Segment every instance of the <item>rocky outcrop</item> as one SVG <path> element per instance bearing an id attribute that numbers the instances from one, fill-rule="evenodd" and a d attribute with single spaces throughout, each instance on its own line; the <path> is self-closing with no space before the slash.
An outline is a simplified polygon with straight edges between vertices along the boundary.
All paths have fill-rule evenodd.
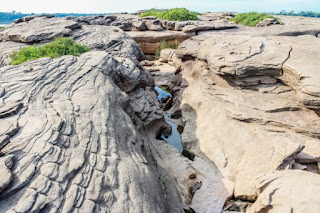
<path id="1" fill-rule="evenodd" d="M 274 18 L 267 18 L 259 22 L 256 26 L 257 27 L 264 27 L 272 25 L 276 25 L 280 23 Z"/>
<path id="2" fill-rule="evenodd" d="M 154 54 L 157 50 L 159 46 L 161 41 L 164 40 L 168 43 L 181 43 L 181 42 L 190 38 L 196 34 L 194 32 L 188 33 L 186 33 L 178 31 L 162 31 L 158 32 L 154 31 L 145 31 L 141 32 L 135 31 L 130 31 L 132 32 L 127 32 L 129 36 L 133 38 L 139 45 L 144 53 L 147 54 Z"/>
<path id="3" fill-rule="evenodd" d="M 136 42 L 130 37 L 117 27 L 90 25 L 79 25 L 77 22 L 63 18 L 39 18 L 26 22 L 16 24 L 0 33 L 0 40 L 5 41 L 0 43 L 0 49 L 2 50 L 0 54 L 0 66 L 9 65 L 10 60 L 7 56 L 14 50 L 17 50 L 27 45 L 30 45 L 36 42 L 41 43 L 52 41 L 54 37 L 61 36 L 68 36 L 73 38 L 77 42 L 85 45 L 95 50 L 102 50 L 107 51 L 114 56 L 121 57 L 127 57 L 135 61 L 144 59 L 144 55 Z M 78 26 L 74 28 L 70 26 Z"/>
<path id="4" fill-rule="evenodd" d="M 297 16 L 289 20 L 283 18 L 284 25 L 253 28 L 241 27 L 235 28 L 220 15 L 207 13 L 200 16 L 201 21 L 176 22 L 159 20 L 153 17 L 142 18 L 125 14 L 115 14 L 103 16 L 55 18 L 50 16 L 24 18 L 0 32 L 0 174 L 0 206 L 3 212 L 191 212 L 218 212 L 231 210 L 228 205 L 238 198 L 253 203 L 247 212 L 311 212 L 318 207 L 318 201 L 311 196 L 318 193 L 320 154 L 320 97 L 318 68 L 319 40 L 314 36 L 319 34 L 317 20 L 309 19 L 309 26 L 292 27 Z M 78 57 L 66 56 L 54 59 L 46 58 L 30 61 L 18 66 L 10 66 L 8 56 L 12 51 L 28 45 L 45 43 L 53 40 L 57 36 L 69 36 L 79 43 L 87 45 L 93 50 Z M 183 154 L 159 138 L 172 132 L 168 122 L 176 122 L 178 131 L 182 132 Z M 162 39 L 172 42 L 182 42 L 177 50 L 169 49 L 162 50 L 159 61 L 141 61 L 146 53 L 153 53 Z M 153 89 L 155 85 L 164 86 L 172 93 L 165 103 L 158 103 L 156 94 Z M 305 182 L 309 184 L 303 194 L 300 185 Z M 197 36 L 203 30 L 211 32 Z M 170 114 L 165 123 L 164 114 Z"/>
<path id="5" fill-rule="evenodd" d="M 213 34 L 227 33 L 246 35 L 272 36 L 309 36 L 316 37 L 320 32 L 320 22 L 319 18 L 300 17 L 296 16 L 279 16 L 275 16 L 280 20 L 281 24 L 272 25 L 265 27 L 248 27 L 241 25 L 237 25 L 235 29 L 231 29 L 227 32 L 216 31 L 214 30 L 210 32 L 208 31 L 199 31 L 198 34 L 208 33 Z"/>
<path id="6" fill-rule="evenodd" d="M 72 20 L 40 17 L 14 25 L 2 32 L 1 39 L 7 41 L 0 43 L 7 53 L 24 45 L 49 41 L 58 35 L 71 36 L 78 42 L 90 46 L 93 50 L 78 57 L 66 56 L 54 59 L 44 58 L 35 60 L 16 66 L 3 66 L 0 70 L 0 168 L 1 172 L 0 191 L 0 206 L 2 212 L 37 212 L 41 211 L 52 212 L 180 212 L 184 206 L 172 180 L 173 187 L 165 189 L 160 177 L 161 173 L 145 134 L 140 134 L 139 129 L 155 121 L 160 122 L 163 117 L 154 93 L 149 89 L 155 84 L 150 74 L 139 65 L 138 60 L 144 55 L 136 43 L 119 28 L 114 27 L 79 24 Z M 65 28 L 74 24 L 79 27 Z"/>
<path id="7" fill-rule="evenodd" d="M 54 37 L 61 36 L 71 36 L 71 32 L 75 29 L 80 28 L 80 23 L 70 20 L 65 20 L 58 18 L 39 17 L 41 18 L 34 18 L 27 22 L 23 22 L 21 23 L 15 24 L 1 32 L 0 36 L 0 40 L 5 41 L 11 41 L 27 43 L 33 44 L 39 42 L 46 42 L 51 41 Z"/>
<path id="8" fill-rule="evenodd" d="M 67 56 L 56 59 L 42 59 L 26 63 L 16 67 L 4 67 L 0 70 L 1 76 L 0 86 L 5 89 L 5 95 L 1 98 L 2 102 L 1 112 L 4 108 L 15 105 L 23 105 L 20 109 L 3 116 L 1 122 L 8 121 L 19 123 L 19 135 L 10 134 L 10 142 L 0 151 L 7 156 L 12 155 L 12 166 L 6 162 L 6 167 L 2 166 L 8 176 L 1 184 L 1 200 L 0 205 L 3 211 L 12 210 L 22 212 L 38 211 L 42 210 L 59 212 L 82 211 L 88 212 L 101 211 L 108 211 L 112 209 L 125 210 L 132 212 L 144 211 L 149 212 L 164 212 L 168 206 L 162 192 L 161 183 L 154 185 L 159 180 L 155 171 L 152 166 L 152 160 L 144 157 L 147 147 L 137 132 L 130 118 L 124 111 L 129 98 L 119 87 L 126 91 L 132 91 L 140 82 L 134 80 L 137 75 L 130 76 L 123 73 L 123 67 L 107 53 L 94 51 L 82 55 L 78 58 Z M 125 86 L 118 79 L 126 79 L 133 77 Z M 21 90 L 16 90 L 17 84 Z"/>
<path id="9" fill-rule="evenodd" d="M 220 20 L 222 21 L 192 21 L 188 22 L 188 24 L 182 28 L 182 31 L 185 32 L 193 32 L 211 30 L 217 30 L 233 28 L 235 27 L 235 24 L 231 24 L 229 21 L 225 20 Z"/>
<path id="10" fill-rule="evenodd" d="M 176 52 L 181 64 L 181 83 L 175 91 L 180 87 L 176 96 L 180 96 L 182 115 L 186 124 L 182 137 L 183 147 L 197 155 L 205 154 L 218 168 L 224 177 L 235 182 L 234 197 L 248 200 L 255 201 L 260 194 L 256 191 L 255 180 L 259 175 L 285 169 L 307 169 L 299 163 L 317 163 L 319 154 L 316 144 L 320 144 L 319 135 L 320 119 L 318 115 L 318 88 L 315 83 L 319 80 L 317 61 L 316 47 L 318 43 L 318 39 L 294 37 L 264 37 L 244 35 L 225 34 L 221 35 L 206 34 L 194 37 L 182 43 Z M 309 46 L 313 54 L 307 53 L 301 48 Z M 304 69 L 302 60 L 309 61 Z M 305 81 L 303 75 L 311 77 Z M 308 94 L 312 94 L 312 100 Z M 314 50 L 311 46 L 315 46 Z"/>
<path id="11" fill-rule="evenodd" d="M 261 175 L 256 181 L 256 186 L 258 190 L 260 195 L 258 199 L 248 211 L 248 213 L 271 212 L 311 212 L 309 213 L 317 212 L 320 207 L 319 199 L 317 197 L 319 194 L 318 190 L 319 190 L 320 179 L 318 174 L 314 174 L 309 172 L 294 170 L 296 171 L 273 172 L 275 173 L 265 174 Z"/>

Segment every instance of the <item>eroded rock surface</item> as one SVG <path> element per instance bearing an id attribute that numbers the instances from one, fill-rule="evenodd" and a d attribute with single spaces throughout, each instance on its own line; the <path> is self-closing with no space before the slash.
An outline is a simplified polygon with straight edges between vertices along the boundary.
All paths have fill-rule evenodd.
<path id="1" fill-rule="evenodd" d="M 15 67 L 4 67 L 0 70 L 1 76 L 0 84 L 6 91 L 6 95 L 1 98 L 2 104 L 1 109 L 11 103 L 23 103 L 23 108 L 10 117 L 18 122 L 20 127 L 19 134 L 11 137 L 10 142 L 0 151 L 6 155 L 12 154 L 14 158 L 11 172 L 14 177 L 9 184 L 3 183 L 0 206 L 5 211 L 12 210 L 22 212 L 38 211 L 43 210 L 57 212 L 82 211 L 86 212 L 118 210 L 132 212 L 144 211 L 149 212 L 164 212 L 167 207 L 160 185 L 154 184 L 159 180 L 148 159 L 144 157 L 145 149 L 140 149 L 144 144 L 143 139 L 137 132 L 130 118 L 124 110 L 129 99 L 127 95 L 118 88 L 123 86 L 117 80 L 118 75 L 125 77 L 122 72 L 122 67 L 117 66 L 117 61 L 105 52 L 93 51 L 82 55 L 78 58 L 67 56 L 56 59 L 41 59 L 23 64 Z M 132 91 L 136 82 L 128 82 L 128 88 Z M 133 79 L 138 76 L 126 76 Z M 3 117 L 2 122 L 9 118 Z"/>
<path id="2" fill-rule="evenodd" d="M 320 179 L 318 174 L 314 174 L 309 172 L 295 170 L 295 171 L 274 172 L 269 174 L 264 174 L 257 178 L 256 182 L 256 186 L 260 194 L 257 200 L 253 205 L 248 211 L 248 213 L 252 213 L 269 212 L 311 212 L 309 213 L 317 212 L 320 207 L 319 199 L 318 198 L 319 192 Z"/>
<path id="3" fill-rule="evenodd" d="M 44 58 L 27 62 L 17 66 L 7 66 L 6 61 L 0 69 L 0 168 L 1 172 L 0 191 L 0 207 L 3 212 L 169 212 L 180 212 L 184 208 L 181 199 L 174 187 L 165 190 L 161 181 L 160 168 L 156 166 L 154 157 L 145 136 L 139 133 L 139 129 L 152 122 L 163 119 L 163 114 L 156 101 L 155 93 L 149 89 L 155 84 L 149 72 L 143 69 L 138 62 L 144 55 L 135 42 L 119 28 L 115 27 L 86 25 L 82 23 L 79 28 L 65 28 L 66 24 L 80 23 L 71 20 L 61 19 L 59 23 L 55 18 L 40 17 L 17 24 L 3 32 L 2 37 L 10 40 L 0 44 L 5 45 L 7 54 L 20 46 L 13 41 L 25 42 L 27 46 L 30 42 L 46 42 L 61 34 L 71 36 L 78 42 L 90 46 L 93 50 L 78 57 L 66 56 L 54 59 Z M 52 21 L 52 26 L 27 30 L 28 26 L 50 25 Z M 6 35 L 16 35 L 13 39 Z M 49 33 L 42 35 L 41 30 Z M 17 25 L 21 26 L 21 31 L 18 30 Z"/>
<path id="4" fill-rule="evenodd" d="M 266 37 L 225 34 L 221 35 L 215 34 L 206 34 L 194 37 L 182 43 L 175 54 L 181 59 L 181 80 L 179 88 L 183 91 L 180 99 L 183 119 L 186 123 L 182 138 L 184 148 L 198 154 L 204 154 L 215 163 L 222 175 L 228 179 L 235 182 L 235 189 L 234 196 L 246 200 L 255 201 L 258 195 L 255 185 L 255 178 L 259 175 L 279 170 L 296 168 L 307 169 L 294 163 L 303 162 L 313 163 L 318 162 L 318 150 L 320 127 L 320 119 L 318 115 L 318 88 L 315 83 L 320 79 L 318 74 L 316 47 L 320 45 L 318 39 L 295 37 Z M 309 47 L 313 54 L 306 53 L 301 46 Z M 304 68 L 302 60 L 308 61 Z M 304 80 L 303 75 L 311 77 Z M 179 102 L 179 98 L 174 100 Z"/>

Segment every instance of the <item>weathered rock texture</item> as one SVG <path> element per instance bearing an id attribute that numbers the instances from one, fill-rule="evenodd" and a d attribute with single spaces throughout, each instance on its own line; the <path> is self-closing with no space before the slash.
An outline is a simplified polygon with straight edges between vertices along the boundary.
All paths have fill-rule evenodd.
<path id="1" fill-rule="evenodd" d="M 318 198 L 320 187 L 319 189 L 320 182 L 319 175 L 308 172 L 302 171 L 285 171 L 283 172 L 275 172 L 268 174 L 264 174 L 256 180 L 256 186 L 258 190 L 260 195 L 258 199 L 254 204 L 248 211 L 248 213 L 273 212 L 308 212 L 312 213 L 318 212 L 320 207 L 320 203 Z"/>
<path id="2" fill-rule="evenodd" d="M 138 59 L 144 56 L 135 42 L 118 27 L 84 25 L 71 20 L 40 17 L 14 25 L 2 32 L 0 45 L 5 48 L 4 55 L 21 46 L 13 41 L 23 42 L 27 45 L 36 42 L 47 42 L 60 35 L 73 37 L 76 41 L 88 45 L 93 50 L 78 57 L 64 56 L 56 59 L 44 58 L 30 61 L 18 66 L 5 66 L 7 62 L 2 63 L 0 70 L 0 168 L 1 172 L 0 191 L 0 208 L 2 212 L 151 212 L 181 212 L 183 205 L 175 188 L 164 188 L 160 178 L 161 174 L 155 162 L 146 138 L 138 132 L 138 128 L 164 117 L 150 88 L 154 83 L 149 73 L 138 64 Z"/>
<path id="3" fill-rule="evenodd" d="M 286 169 L 308 169 L 310 165 L 302 165 L 306 163 L 318 163 L 320 154 L 318 146 L 320 142 L 319 94 L 320 90 L 319 83 L 320 78 L 318 60 L 320 41 L 315 38 L 291 37 L 265 37 L 254 35 L 248 35 L 245 30 L 237 36 L 233 32 L 220 34 L 206 34 L 194 37 L 183 42 L 175 53 L 181 61 L 176 61 L 176 67 L 181 70 L 180 79 L 173 87 L 175 104 L 181 102 L 182 117 L 186 123 L 182 138 L 184 148 L 198 155 L 204 154 L 217 166 L 223 177 L 235 182 L 234 197 L 252 201 L 265 199 L 268 195 L 259 193 L 256 187 L 255 178 L 265 173 L 271 173 L 278 170 L 280 175 Z M 307 207 L 318 209 L 318 202 L 304 203 L 292 207 L 294 212 Z M 271 201 L 276 203 L 287 202 L 283 193 Z M 296 199 L 300 196 L 298 190 L 288 193 Z M 314 178 L 320 181 L 320 176 L 315 174 Z M 318 193 L 315 188 L 310 194 Z M 291 212 L 286 210 L 280 212 Z"/>
<path id="4" fill-rule="evenodd" d="M 320 155 L 320 125 L 319 38 L 319 20 L 294 17 L 281 17 L 283 25 L 254 28 L 238 27 L 222 19 L 221 14 L 207 13 L 199 17 L 203 21 L 177 22 L 159 20 L 153 17 L 140 18 L 132 15 L 116 14 L 105 16 L 56 18 L 49 16 L 23 18 L 0 33 L 0 171 L 0 209 L 5 212 L 175 212 L 189 211 L 221 213 L 226 200 L 232 197 L 255 202 L 248 212 L 312 212 L 319 209 L 318 195 Z M 55 59 L 44 58 L 28 62 L 18 66 L 9 66 L 8 54 L 24 46 L 52 41 L 56 36 L 68 36 L 80 43 L 89 46 L 93 50 L 78 57 L 66 56 Z M 167 107 L 172 117 L 181 117 L 185 125 L 182 137 L 185 158 L 177 150 L 160 140 L 155 139 L 164 124 L 163 113 L 151 88 L 155 85 L 166 85 L 173 94 Z M 161 39 L 184 41 L 177 50 L 163 50 L 159 61 L 138 63 L 145 57 L 138 45 L 130 36 L 136 40 L 146 53 L 154 53 Z M 201 30 L 212 31 L 195 37 Z M 234 13 L 224 14 L 232 18 Z M 131 31 L 128 36 L 122 31 Z M 229 28 L 225 32 L 216 31 Z"/>
<path id="5" fill-rule="evenodd" d="M 157 50 L 159 46 L 161 41 L 164 40 L 168 43 L 180 43 L 196 35 L 194 32 L 188 32 L 188 33 L 177 31 L 166 31 L 154 32 L 146 31 L 142 32 L 132 31 L 131 32 L 127 32 L 129 36 L 133 38 L 139 45 L 144 53 L 147 54 L 154 54 Z"/>

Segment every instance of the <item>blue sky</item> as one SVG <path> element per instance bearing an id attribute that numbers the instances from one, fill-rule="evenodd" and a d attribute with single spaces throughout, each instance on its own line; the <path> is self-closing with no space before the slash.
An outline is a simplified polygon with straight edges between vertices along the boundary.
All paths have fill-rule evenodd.
<path id="1" fill-rule="evenodd" d="M 304 10 L 320 12 L 320 0 L 10 0 L 1 3 L 0 11 L 10 12 L 13 10 L 21 12 L 32 12 L 36 13 L 49 12 L 66 12 L 89 13 L 97 13 L 120 12 L 125 11 L 130 12 L 134 12 L 140 9 L 184 7 L 192 10 L 201 12 L 212 11 L 228 11 L 245 12 L 249 11 L 268 12 L 279 12 L 283 9 L 289 11 L 293 10 L 297 12 Z"/>

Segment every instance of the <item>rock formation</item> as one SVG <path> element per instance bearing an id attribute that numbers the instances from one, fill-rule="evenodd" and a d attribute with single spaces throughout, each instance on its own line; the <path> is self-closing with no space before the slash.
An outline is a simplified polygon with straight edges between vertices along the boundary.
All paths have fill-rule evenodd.
<path id="1" fill-rule="evenodd" d="M 317 165 L 320 153 L 317 147 L 320 143 L 319 92 L 318 56 L 319 52 L 320 40 L 315 38 L 299 37 L 277 37 L 263 36 L 254 34 L 259 28 L 251 31 L 251 36 L 245 27 L 244 31 L 217 33 L 205 33 L 185 41 L 181 44 L 175 54 L 181 60 L 175 63 L 181 71 L 181 81 L 173 86 L 176 98 L 174 105 L 179 105 L 186 125 L 182 137 L 183 147 L 197 155 L 204 154 L 215 164 L 223 177 L 235 182 L 234 197 L 256 202 L 249 212 L 264 212 L 268 210 L 276 212 L 307 212 L 309 208 L 318 209 L 318 202 L 301 202 L 298 206 L 293 205 L 294 200 L 286 200 L 284 193 L 290 194 L 296 199 L 300 198 L 299 189 L 289 192 L 291 186 L 287 185 L 271 200 L 266 200 L 274 191 L 278 184 L 273 182 L 276 178 L 269 174 L 278 170 L 277 175 L 287 177 L 296 175 L 291 169 L 309 170 L 311 164 Z M 268 190 L 264 189 L 265 180 L 257 179 L 262 183 L 256 184 L 256 178 L 265 173 L 269 181 Z M 309 172 L 297 172 L 296 184 L 304 178 L 308 178 Z M 317 188 L 317 183 L 320 179 L 320 175 L 314 175 L 315 181 L 307 181 L 311 188 Z M 288 203 L 288 207 L 279 207 L 283 203 Z M 316 189 L 307 193 L 312 194 L 317 194 Z M 287 26 L 283 27 L 283 31 L 287 31 Z M 319 174 L 317 166 L 315 172 Z"/>
<path id="2" fill-rule="evenodd" d="M 141 68 L 137 60 L 144 56 L 136 43 L 118 27 L 79 25 L 75 21 L 41 17 L 16 24 L 2 32 L 1 44 L 6 51 L 1 53 L 6 54 L 22 45 L 13 41 L 23 42 L 27 45 L 36 42 L 46 42 L 58 35 L 70 36 L 80 43 L 86 44 L 94 50 L 77 57 L 65 56 L 56 59 L 44 58 L 32 61 L 16 66 L 3 66 L 0 70 L 0 146 L 1 150 L 0 167 L 1 172 L 0 195 L 0 207 L 3 212 L 168 212 L 180 212 L 183 206 L 174 187 L 165 190 L 160 178 L 161 174 L 155 163 L 147 139 L 139 133 L 138 125 L 144 125 L 163 118 L 162 113 L 150 91 L 154 83 L 148 72 Z M 136 106 L 144 106 L 143 110 Z"/>
<path id="3" fill-rule="evenodd" d="M 154 17 L 141 18 L 126 14 L 114 14 L 103 16 L 56 18 L 51 16 L 33 16 L 20 19 L 0 33 L 0 209 L 4 212 L 175 212 L 217 213 L 232 211 L 241 211 L 235 203 L 243 203 L 247 212 L 316 212 L 319 207 L 318 195 L 320 155 L 320 103 L 319 46 L 320 20 L 296 17 L 280 17 L 284 24 L 249 28 L 226 21 L 226 17 L 233 17 L 235 13 L 204 13 L 198 21 L 179 22 L 160 20 Z M 50 42 L 57 36 L 66 36 L 93 49 L 77 57 L 65 56 L 53 59 L 43 58 L 27 62 L 17 66 L 11 66 L 9 55 L 22 47 Z M 159 138 L 164 134 L 169 135 L 172 131 L 168 121 L 176 123 L 181 133 L 183 149 L 182 154 Z M 166 49 L 161 51 L 159 61 L 145 61 L 145 54 L 154 53 L 162 39 L 182 42 L 177 49 Z M 154 85 L 166 87 L 172 94 L 164 103 L 158 103 Z"/>

